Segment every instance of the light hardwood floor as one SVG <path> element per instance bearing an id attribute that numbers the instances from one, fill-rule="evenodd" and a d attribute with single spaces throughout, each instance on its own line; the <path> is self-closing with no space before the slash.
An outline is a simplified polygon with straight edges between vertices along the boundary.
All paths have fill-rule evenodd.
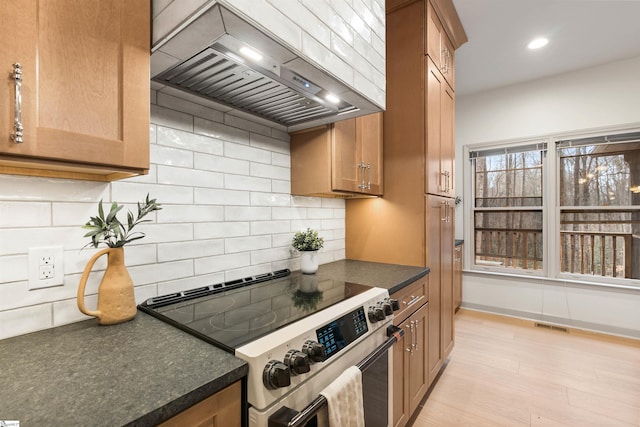
<path id="1" fill-rule="evenodd" d="M 460 310 L 456 316 L 456 343 L 448 364 L 414 422 L 413 427 L 434 426 L 488 426 L 575 427 L 640 426 L 640 341 L 621 339 L 571 330 L 564 332 L 537 327 L 531 322 L 464 310 Z"/>

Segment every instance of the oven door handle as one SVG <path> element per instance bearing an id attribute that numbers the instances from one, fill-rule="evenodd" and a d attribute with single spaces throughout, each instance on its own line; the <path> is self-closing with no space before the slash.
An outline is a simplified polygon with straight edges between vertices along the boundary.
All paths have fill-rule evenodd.
<path id="1" fill-rule="evenodd" d="M 285 406 L 280 409 L 269 417 L 268 427 L 299 427 L 303 426 L 309 421 L 328 403 L 324 396 L 318 395 L 309 405 L 299 412 Z M 402 339 L 404 332 L 401 328 L 392 325 L 387 327 L 387 340 L 356 365 L 363 373 L 365 371 L 389 350 L 394 344 Z"/>

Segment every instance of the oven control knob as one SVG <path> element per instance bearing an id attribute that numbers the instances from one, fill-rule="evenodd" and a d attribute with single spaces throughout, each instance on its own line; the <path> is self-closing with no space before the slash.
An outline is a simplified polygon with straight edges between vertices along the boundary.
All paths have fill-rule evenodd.
<path id="1" fill-rule="evenodd" d="M 387 302 L 392 305 L 391 306 L 393 311 L 397 311 L 400 310 L 400 305 L 398 300 L 393 298 L 387 298 L 386 297 L 385 302 Z"/>
<path id="2" fill-rule="evenodd" d="M 311 363 L 322 362 L 326 359 L 326 354 L 325 350 L 324 345 L 312 340 L 306 340 L 302 348 L 302 352 L 307 354 Z"/>
<path id="3" fill-rule="evenodd" d="M 368 312 L 368 317 L 371 322 L 372 323 L 376 323 L 377 321 L 381 321 L 385 320 L 385 314 L 384 310 L 380 304 L 379 304 L 375 306 L 370 306 Z"/>
<path id="4" fill-rule="evenodd" d="M 309 358 L 307 354 L 297 350 L 289 350 L 284 357 L 284 363 L 288 366 L 290 371 L 292 375 L 297 375 L 309 372 L 310 370 L 310 363 Z"/>
<path id="5" fill-rule="evenodd" d="M 281 362 L 274 360 L 268 362 L 263 371 L 263 383 L 267 389 L 271 390 L 289 386 L 291 382 L 290 373 L 288 366 Z"/>
<path id="6" fill-rule="evenodd" d="M 378 304 L 382 309 L 386 317 L 387 316 L 394 314 L 393 313 L 392 305 L 387 301 L 384 301 Z"/>

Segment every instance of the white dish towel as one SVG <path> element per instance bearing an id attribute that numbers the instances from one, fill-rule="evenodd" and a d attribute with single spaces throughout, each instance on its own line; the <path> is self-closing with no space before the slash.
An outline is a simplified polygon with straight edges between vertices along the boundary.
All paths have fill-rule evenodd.
<path id="1" fill-rule="evenodd" d="M 328 404 L 329 427 L 365 427 L 364 418 L 362 383 L 362 373 L 355 365 L 346 370 L 320 393 L 327 399 Z"/>

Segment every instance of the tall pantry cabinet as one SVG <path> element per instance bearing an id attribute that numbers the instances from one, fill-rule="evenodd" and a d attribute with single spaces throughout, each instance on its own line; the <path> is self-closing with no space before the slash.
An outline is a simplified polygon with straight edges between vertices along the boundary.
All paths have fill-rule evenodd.
<path id="1" fill-rule="evenodd" d="M 455 100 L 453 51 L 467 39 L 451 0 L 391 0 L 386 3 L 387 108 L 384 114 L 384 196 L 380 199 L 346 200 L 346 258 L 429 267 L 427 315 L 428 341 L 426 355 L 429 372 L 428 385 L 433 382 L 454 345 L 453 303 L 454 197 L 454 112 Z M 407 417 L 394 417 L 395 427 L 401 427 L 408 421 Z"/>

